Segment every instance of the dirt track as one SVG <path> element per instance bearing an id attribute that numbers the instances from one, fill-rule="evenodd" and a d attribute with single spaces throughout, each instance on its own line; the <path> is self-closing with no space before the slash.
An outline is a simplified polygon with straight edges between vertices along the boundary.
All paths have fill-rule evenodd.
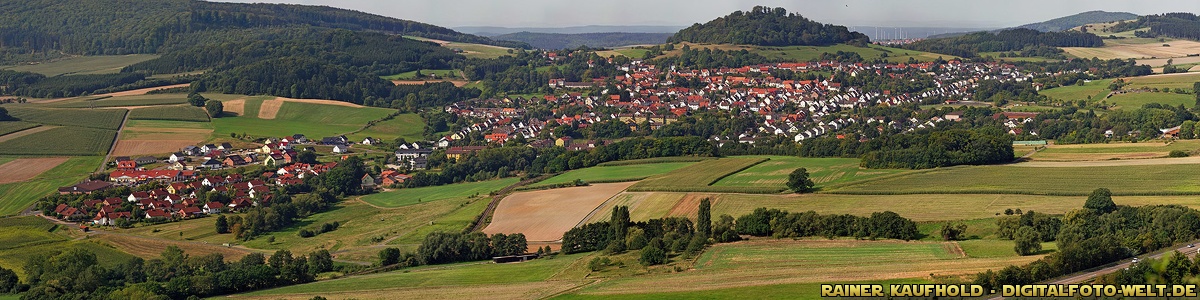
<path id="1" fill-rule="evenodd" d="M 1037 161 L 1026 162 L 1014 164 L 1011 166 L 1028 167 L 1096 167 L 1119 166 L 1165 165 L 1188 164 L 1200 164 L 1200 157 L 1186 157 L 1184 158 L 1165 158 L 1143 159 L 1119 160 L 1085 161 L 1063 162 Z"/>
<path id="2" fill-rule="evenodd" d="M 14 160 L 4 164 L 0 165 L 0 184 L 2 184 L 25 181 L 59 165 L 69 159 L 66 157 L 53 157 L 51 158 L 23 158 Z"/>
<path id="3" fill-rule="evenodd" d="M 598 184 L 590 186 L 515 193 L 502 200 L 497 207 L 490 225 L 482 231 L 487 234 L 502 233 L 524 233 L 529 242 L 550 242 L 560 240 L 563 234 L 577 224 L 595 209 L 611 197 L 626 189 L 634 182 Z"/>

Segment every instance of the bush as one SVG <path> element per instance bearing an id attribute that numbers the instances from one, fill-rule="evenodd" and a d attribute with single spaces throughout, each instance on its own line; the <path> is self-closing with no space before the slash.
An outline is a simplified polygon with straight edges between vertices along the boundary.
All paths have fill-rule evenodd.
<path id="1" fill-rule="evenodd" d="M 1191 155 L 1187 152 L 1180 150 L 1174 150 L 1169 153 L 1168 157 L 1176 158 L 1179 157 L 1187 157 Z"/>
<path id="2" fill-rule="evenodd" d="M 651 245 L 643 248 L 641 255 L 638 262 L 645 266 L 658 265 L 662 264 L 666 262 L 666 252 L 662 249 L 656 245 Z"/>
<path id="3" fill-rule="evenodd" d="M 316 234 L 312 231 L 308 229 L 302 229 L 298 232 L 298 236 L 299 236 L 303 238 L 307 238 L 315 236 Z"/>

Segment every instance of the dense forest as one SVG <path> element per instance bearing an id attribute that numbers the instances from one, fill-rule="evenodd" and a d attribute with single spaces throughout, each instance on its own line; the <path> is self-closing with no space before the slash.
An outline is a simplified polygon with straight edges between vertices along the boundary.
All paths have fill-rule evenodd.
<path id="1" fill-rule="evenodd" d="M 789 14 L 785 9 L 757 6 L 747 12 L 737 11 L 729 15 L 715 19 L 704 24 L 696 24 L 680 31 L 667 40 L 672 43 L 685 42 L 712 44 L 735 44 L 769 46 L 784 46 L 795 45 L 818 46 L 842 43 L 861 45 L 869 44 L 869 38 L 861 33 L 849 31 L 846 27 L 816 22 L 794 13 Z"/>
<path id="2" fill-rule="evenodd" d="M 1041 32 L 1030 29 L 1009 29 L 994 33 L 988 32 L 977 32 L 955 37 L 946 38 L 930 39 L 904 45 L 903 48 L 922 51 L 946 54 L 964 57 L 977 57 L 979 52 L 995 52 L 1020 51 L 1041 46 L 1058 47 L 1099 47 L 1104 45 L 1101 38 L 1091 33 L 1073 32 Z"/>
<path id="3" fill-rule="evenodd" d="M 72 54 L 118 54 L 166 52 L 172 48 L 240 41 L 246 38 L 238 29 L 292 26 L 306 26 L 392 33 L 455 41 L 525 48 L 526 44 L 513 42 L 498 42 L 487 38 L 459 33 L 449 29 L 422 23 L 327 7 L 295 5 L 223 3 L 183 0 L 164 0 L 148 5 L 142 1 L 128 0 L 76 1 L 46 0 L 6 1 L 0 5 L 0 48 L 26 52 L 64 52 Z"/>
<path id="4" fill-rule="evenodd" d="M 537 49 L 572 49 L 584 46 L 596 48 L 601 47 L 613 47 L 633 45 L 658 44 L 664 43 L 672 34 L 668 33 L 637 33 L 615 32 L 593 33 L 567 34 L 549 33 L 520 32 L 495 36 L 491 38 L 499 40 L 524 42 Z"/>
<path id="5" fill-rule="evenodd" d="M 1175 38 L 1180 38 L 1196 40 L 1200 40 L 1200 17 L 1192 13 L 1179 12 L 1154 15 L 1141 16 L 1136 21 L 1128 22 L 1124 22 L 1113 27 L 1114 32 L 1124 31 L 1144 28 L 1149 27 L 1148 30 L 1136 32 L 1138 37 L 1157 37 L 1161 36 Z"/>
<path id="6" fill-rule="evenodd" d="M 1123 12 L 1089 11 L 1073 15 L 1062 17 L 1046 21 L 1018 26 L 1017 28 L 1029 29 L 1046 32 L 1059 31 L 1063 31 L 1088 24 L 1103 23 L 1136 19 L 1139 16 L 1133 13 Z"/>

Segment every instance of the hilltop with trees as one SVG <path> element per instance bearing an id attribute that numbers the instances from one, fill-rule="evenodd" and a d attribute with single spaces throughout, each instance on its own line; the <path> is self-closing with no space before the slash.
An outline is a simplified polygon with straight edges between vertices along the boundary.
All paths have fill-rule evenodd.
<path id="1" fill-rule="evenodd" d="M 1100 47 L 1104 45 L 1103 40 L 1094 34 L 1079 32 L 1041 32 L 1031 29 L 1009 29 L 993 33 L 989 32 L 977 32 L 955 37 L 929 39 L 905 45 L 905 49 L 939 53 L 965 57 L 978 57 L 979 52 L 1001 52 L 1016 51 L 1021 52 L 1030 51 L 1039 56 L 1050 54 L 1061 53 L 1061 50 L 1052 47 Z"/>
<path id="2" fill-rule="evenodd" d="M 846 27 L 815 22 L 795 13 L 788 13 L 785 9 L 757 6 L 748 12 L 738 11 L 703 24 L 696 24 L 680 31 L 667 40 L 671 43 L 685 42 L 711 44 L 736 44 L 766 46 L 791 46 L 795 45 L 812 46 L 821 46 L 843 43 L 864 46 L 870 41 L 865 34 L 850 31 Z"/>

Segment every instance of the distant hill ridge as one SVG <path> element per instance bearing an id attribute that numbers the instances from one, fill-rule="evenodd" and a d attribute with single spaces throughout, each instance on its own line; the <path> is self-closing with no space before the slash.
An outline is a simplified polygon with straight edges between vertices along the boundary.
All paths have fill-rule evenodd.
<path id="1" fill-rule="evenodd" d="M 762 6 L 757 6 L 748 12 L 738 11 L 726 16 L 718 18 L 703 24 L 696 24 L 680 31 L 670 38 L 667 42 L 685 42 L 715 44 L 732 44 L 770 46 L 788 46 L 793 45 L 820 46 L 844 43 L 863 45 L 869 43 L 869 38 L 864 34 L 848 30 L 847 27 L 815 22 L 794 13 L 789 14 L 784 8 L 770 8 Z"/>
<path id="2" fill-rule="evenodd" d="M 1002 30 L 1019 28 L 1035 30 L 1045 32 L 1050 32 L 1065 31 L 1077 27 L 1089 24 L 1100 23 L 1105 23 L 1128 20 L 1134 20 L 1140 18 L 1136 14 L 1125 12 L 1109 12 L 1096 10 L 1098 11 L 1090 11 L 1053 19 L 1041 22 L 1022 25 L 1014 27 L 987 31 L 994 33 L 998 32 Z M 955 33 L 950 33 L 933 35 L 928 38 L 944 38 L 962 36 L 971 32 L 959 32 Z"/>
<path id="3" fill-rule="evenodd" d="M 514 41 L 526 43 L 535 48 L 544 49 L 574 49 L 584 45 L 592 48 L 652 44 L 662 44 L 673 34 L 669 33 L 636 33 L 618 32 L 596 33 L 564 34 L 548 33 L 520 32 L 495 36 L 493 38 L 501 40 Z"/>

